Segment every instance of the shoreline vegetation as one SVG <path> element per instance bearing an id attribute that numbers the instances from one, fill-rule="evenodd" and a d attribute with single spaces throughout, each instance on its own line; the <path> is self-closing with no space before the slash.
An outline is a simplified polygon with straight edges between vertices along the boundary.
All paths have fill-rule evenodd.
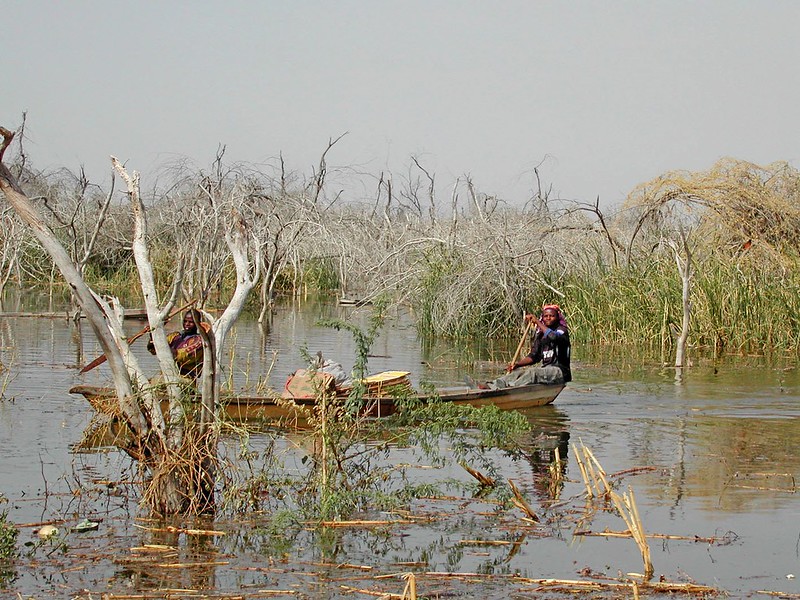
<path id="1" fill-rule="evenodd" d="M 312 176 L 240 165 L 225 166 L 222 151 L 210 170 L 175 169 L 144 197 L 148 218 L 148 242 L 157 290 L 166 296 L 178 265 L 183 266 L 182 296 L 199 299 L 199 307 L 224 306 L 235 289 L 236 275 L 212 199 L 222 198 L 237 205 L 258 247 L 262 277 L 247 306 L 265 322 L 276 295 L 335 294 L 345 302 L 403 304 L 413 309 L 419 334 L 457 339 L 516 337 L 523 311 L 532 311 L 544 301 L 560 304 L 569 318 L 572 338 L 576 343 L 645 345 L 674 356 L 683 332 L 690 348 L 707 348 L 718 354 L 762 354 L 777 350 L 795 354 L 800 346 L 800 273 L 796 240 L 800 227 L 800 173 L 784 162 L 763 166 L 726 158 L 704 173 L 670 172 L 635 188 L 621 207 L 553 198 L 543 186 L 521 207 L 478 191 L 468 177 L 459 179 L 450 198 L 438 199 L 433 192 L 434 176 L 417 163 L 413 174 L 394 184 L 381 173 L 373 199 L 348 199 L 328 190 L 325 156 Z M 10 168 L 93 289 L 127 299 L 132 308 L 142 304 L 131 246 L 132 220 L 126 194 L 88 181 L 82 173 L 35 171 L 25 155 L 17 155 Z M 0 217 L 0 297 L 14 286 L 43 288 L 52 296 L 69 290 L 50 259 L 12 210 Z"/>

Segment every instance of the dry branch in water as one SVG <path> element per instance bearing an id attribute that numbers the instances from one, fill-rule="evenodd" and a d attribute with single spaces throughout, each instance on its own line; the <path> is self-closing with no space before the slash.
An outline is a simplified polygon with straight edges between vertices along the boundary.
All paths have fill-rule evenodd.
<path id="1" fill-rule="evenodd" d="M 709 544 L 726 545 L 731 542 L 730 537 L 724 536 L 719 538 L 715 537 L 686 536 L 667 534 L 647 534 L 646 537 L 653 539 L 678 540 L 688 541 Z M 629 530 L 623 531 L 598 531 L 584 530 L 582 531 L 576 531 L 571 535 L 578 536 L 608 537 L 625 538 L 632 538 L 633 534 Z"/>
<path id="2" fill-rule="evenodd" d="M 581 449 L 584 462 L 577 458 L 587 491 L 587 496 L 591 499 L 595 495 L 610 498 L 618 512 L 628 527 L 630 532 L 640 551 L 643 561 L 646 581 L 653 577 L 654 570 L 651 560 L 650 550 L 635 500 L 633 490 L 629 487 L 627 494 L 621 495 L 612 489 L 604 470 L 592 452 L 581 443 Z M 581 453 L 573 444 L 573 449 L 576 457 L 581 457 Z"/>
<path id="3" fill-rule="evenodd" d="M 461 463 L 461 466 L 484 487 L 493 487 L 496 485 L 496 481 L 493 478 L 489 477 L 470 467 L 466 463 Z"/>
<path id="4" fill-rule="evenodd" d="M 593 591 L 622 591 L 631 589 L 634 582 L 610 582 L 557 579 L 543 579 L 519 578 L 521 582 L 532 584 L 549 589 L 563 589 L 570 592 Z M 722 593 L 717 589 L 712 587 L 690 583 L 650 582 L 635 582 L 640 591 L 649 591 L 663 593 L 678 593 L 698 595 L 712 594 L 716 595 Z"/>
<path id="5" fill-rule="evenodd" d="M 525 499 L 520 491 L 511 479 L 509 482 L 514 498 L 512 500 L 513 504 L 522 510 L 528 517 L 534 521 L 539 522 L 539 518 Z"/>

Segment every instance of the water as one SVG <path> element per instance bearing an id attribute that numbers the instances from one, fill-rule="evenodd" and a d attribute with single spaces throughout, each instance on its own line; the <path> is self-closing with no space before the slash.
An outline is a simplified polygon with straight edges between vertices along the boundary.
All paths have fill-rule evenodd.
<path id="1" fill-rule="evenodd" d="M 572 443 L 588 446 L 609 474 L 621 473 L 619 492 L 633 488 L 646 532 L 691 538 L 650 540 L 655 576 L 713 586 L 738 598 L 763 590 L 800 594 L 800 530 L 795 484 L 800 470 L 800 378 L 792 361 L 744 357 L 717 362 L 699 360 L 676 384 L 674 371 L 636 357 L 596 361 L 587 349 L 575 348 L 575 380 L 551 406 L 530 411 L 532 452 L 528 460 L 516 461 L 498 454 L 503 479 L 513 479 L 542 518 L 540 527 L 521 526 L 520 512 L 497 513 L 497 505 L 468 496 L 418 501 L 412 507 L 413 518 L 429 515 L 430 521 L 383 527 L 331 530 L 321 535 L 305 529 L 288 536 L 268 529 L 266 515 L 251 515 L 248 522 L 210 524 L 226 536 L 188 536 L 162 531 L 154 524 L 136 519 L 136 505 L 125 483 L 138 477 L 128 458 L 116 451 L 73 452 L 93 418 L 85 399 L 66 393 L 73 384 L 104 384 L 109 376 L 105 366 L 81 377 L 77 370 L 97 354 L 97 346 L 84 325 L 84 336 L 60 319 L 4 318 L 0 320 L 0 357 L 3 363 L 4 399 L 0 403 L 0 488 L 9 520 L 22 527 L 17 546 L 29 553 L 39 524 L 53 521 L 65 532 L 86 515 L 103 516 L 97 532 L 65 534 L 68 548 L 42 547 L 15 562 L 7 591 L 40 597 L 70 597 L 114 591 L 201 589 L 255 597 L 266 589 L 314 599 L 349 595 L 342 586 L 402 593 L 404 571 L 418 571 L 418 594 L 443 592 L 501 598 L 535 589 L 512 576 L 567 579 L 642 571 L 642 560 L 632 539 L 572 535 L 578 529 L 623 531 L 626 525 L 612 513 L 583 514 L 583 487 Z M 363 323 L 368 310 L 308 303 L 280 307 L 268 333 L 247 319 L 236 326 L 234 355 L 226 374 L 239 386 L 251 384 L 272 365 L 270 383 L 279 390 L 288 373 L 304 365 L 299 349 L 304 343 L 312 354 L 318 351 L 350 368 L 354 354 L 350 333 L 314 327 L 318 317 L 352 317 Z M 502 344 L 465 349 L 419 342 L 407 314 L 395 313 L 372 350 L 370 370 L 410 370 L 415 385 L 423 381 L 441 385 L 460 383 L 465 374 L 487 379 L 499 371 Z M 421 464 L 410 450 L 396 450 L 390 460 L 413 463 L 412 476 L 421 481 L 452 477 L 467 482 L 472 479 L 458 467 L 442 473 Z M 566 453 L 561 504 L 552 504 L 547 484 L 555 445 Z M 203 563 L 204 567 L 155 569 L 134 549 L 157 543 L 171 546 L 159 560 L 161 564 Z M 141 342 L 136 351 L 145 365 L 155 365 Z M 472 578 L 433 576 L 430 572 L 473 573 Z M 130 322 L 131 334 L 144 324 Z M 377 573 L 398 576 L 375 580 Z M 369 517 L 398 519 L 396 514 Z"/>

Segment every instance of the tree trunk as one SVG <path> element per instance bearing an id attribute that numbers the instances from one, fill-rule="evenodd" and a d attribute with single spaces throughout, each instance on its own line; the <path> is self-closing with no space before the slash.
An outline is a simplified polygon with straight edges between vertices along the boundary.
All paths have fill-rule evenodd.
<path id="1" fill-rule="evenodd" d="M 120 410 L 136 441 L 124 450 L 140 461 L 147 484 L 142 494 L 143 502 L 153 513 L 164 515 L 213 511 L 217 455 L 218 428 L 214 426 L 220 383 L 215 370 L 221 358 L 226 337 L 242 310 L 248 295 L 259 279 L 260 256 L 257 250 L 254 264 L 250 260 L 250 240 L 247 223 L 234 208 L 227 214 L 217 203 L 215 216 L 226 224 L 225 239 L 236 269 L 237 282 L 233 297 L 219 319 L 212 323 L 211 335 L 202 334 L 204 350 L 204 366 L 200 389 L 202 400 L 200 410 L 190 415 L 185 414 L 182 385 L 166 337 L 164 322 L 176 300 L 182 279 L 183 263 L 180 259 L 170 299 L 160 307 L 147 245 L 147 222 L 145 209 L 140 197 L 138 175 L 129 176 L 124 167 L 112 157 L 114 168 L 127 184 L 134 220 L 132 247 L 145 303 L 151 333 L 162 374 L 170 399 L 169 413 L 166 419 L 148 380 L 132 354 L 122 328 L 122 311 L 116 302 L 109 303 L 94 293 L 85 282 L 75 262 L 60 243 L 2 161 L 3 154 L 15 135 L 0 126 L 3 142 L 0 148 L 0 189 L 23 222 L 30 227 L 38 241 L 48 253 L 70 287 L 101 345 L 112 373 Z M 132 380 L 136 382 L 137 398 L 134 398 Z"/>
<path id="2" fill-rule="evenodd" d="M 2 156 L 15 135 L 5 128 L 0 127 L 0 132 L 4 139 L 0 153 L 0 189 L 4 194 L 9 203 L 25 224 L 29 226 L 34 235 L 42 246 L 49 254 L 72 290 L 87 318 L 103 351 L 106 355 L 119 401 L 121 411 L 134 433 L 139 437 L 147 431 L 147 425 L 141 412 L 132 398 L 133 392 L 130 378 L 120 350 L 108 326 L 108 320 L 99 307 L 94 294 L 81 277 L 75 265 L 66 251 L 44 221 L 35 207 L 19 186 L 13 175 L 2 162 Z"/>
<path id="3" fill-rule="evenodd" d="M 675 365 L 678 369 L 686 366 L 686 350 L 689 332 L 691 307 L 690 288 L 690 284 L 693 270 L 692 263 L 692 255 L 685 236 L 682 231 L 683 249 L 685 256 L 681 257 L 675 248 L 675 257 L 679 273 L 682 280 L 682 323 L 681 332 L 677 341 Z"/>

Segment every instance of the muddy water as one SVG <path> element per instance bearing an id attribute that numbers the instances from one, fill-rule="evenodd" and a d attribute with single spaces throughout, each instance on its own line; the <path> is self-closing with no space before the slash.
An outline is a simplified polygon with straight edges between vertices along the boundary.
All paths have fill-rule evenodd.
<path id="1" fill-rule="evenodd" d="M 87 327 L 82 336 L 62 319 L 2 318 L 0 322 L 3 398 L 0 402 L 0 487 L 9 521 L 22 526 L 17 545 L 25 556 L 0 572 L 8 592 L 39 597 L 71 597 L 108 591 L 120 594 L 161 590 L 198 590 L 255 597 L 281 589 L 286 597 L 346 597 L 349 587 L 403 593 L 405 571 L 419 572 L 417 593 L 493 597 L 532 594 L 533 586 L 511 577 L 578 579 L 642 572 L 641 556 L 631 539 L 575 535 L 576 531 L 625 530 L 624 522 L 611 512 L 587 512 L 573 444 L 585 444 L 624 490 L 633 489 L 646 533 L 675 536 L 649 539 L 656 577 L 712 586 L 740 598 L 761 590 L 800 594 L 800 509 L 795 486 L 800 470 L 800 378 L 791 359 L 741 358 L 715 362 L 698 359 L 679 381 L 674 372 L 640 356 L 596 359 L 587 349 L 575 348 L 575 380 L 552 406 L 530 411 L 532 451 L 526 461 L 497 455 L 502 478 L 514 480 L 544 521 L 539 527 L 520 527 L 519 512 L 497 513 L 497 506 L 468 496 L 417 501 L 411 513 L 432 518 L 429 522 L 381 528 L 333 530 L 321 534 L 302 529 L 287 537 L 266 527 L 257 515 L 242 523 L 215 523 L 225 537 L 195 537 L 155 532 L 155 525 L 136 519 L 136 505 L 126 483 L 137 476 L 128 459 L 114 451 L 75 452 L 93 415 L 83 399 L 65 393 L 73 384 L 105 382 L 105 366 L 80 377 L 77 370 L 98 352 Z M 238 325 L 227 375 L 239 386 L 252 383 L 271 368 L 270 383 L 279 388 L 288 373 L 302 365 L 301 346 L 352 367 L 353 345 L 348 333 L 314 327 L 318 317 L 364 318 L 365 311 L 321 304 L 279 307 L 269 331 L 246 319 Z M 464 374 L 489 378 L 498 367 L 491 362 L 504 348 L 484 345 L 468 351 L 418 341 L 407 315 L 395 314 L 372 350 L 369 370 L 400 369 L 412 371 L 415 384 L 425 381 L 440 385 L 460 383 Z M 411 473 L 420 481 L 471 478 L 458 468 L 442 473 L 423 465 L 411 450 L 395 450 L 390 460 L 418 465 Z M 159 543 L 175 548 L 160 564 L 195 566 L 155 569 L 138 565 L 141 555 L 131 549 Z M 555 503 L 547 483 L 555 446 L 565 453 L 565 482 Z M 43 522 L 54 522 L 63 532 L 64 545 L 36 547 L 35 529 Z M 87 515 L 103 519 L 98 531 L 80 534 L 68 530 Z M 470 578 L 425 577 L 423 573 L 474 573 Z M 145 364 L 152 360 L 141 345 L 137 351 Z M 131 334 L 143 325 L 132 321 Z M 370 515 L 374 520 L 398 515 Z"/>

